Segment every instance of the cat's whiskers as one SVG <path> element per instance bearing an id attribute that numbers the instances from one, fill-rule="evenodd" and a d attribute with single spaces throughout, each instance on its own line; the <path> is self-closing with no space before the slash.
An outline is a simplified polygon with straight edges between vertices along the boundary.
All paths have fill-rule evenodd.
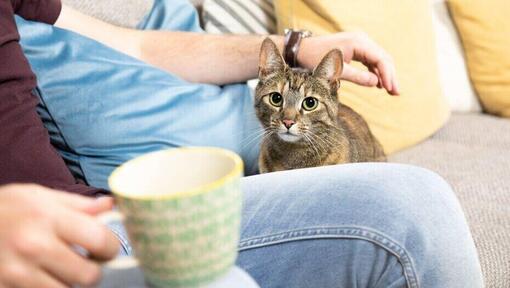
<path id="1" fill-rule="evenodd" d="M 311 131 L 309 132 L 311 133 L 318 138 L 323 141 L 326 141 L 327 144 L 331 146 L 333 146 L 336 144 L 338 144 L 338 139 L 337 139 L 333 137 L 329 134 L 325 133 L 321 133 L 321 135 L 318 134 Z M 337 129 L 336 127 L 332 126 L 328 126 L 328 129 L 332 128 Z"/>
<path id="2" fill-rule="evenodd" d="M 334 144 L 338 144 L 338 139 L 333 138 L 333 137 L 328 134 L 323 134 L 319 135 L 311 131 L 309 132 L 318 139 L 322 141 L 327 145 L 332 147 L 337 146 Z"/>
<path id="3" fill-rule="evenodd" d="M 261 127 L 263 128 L 256 128 L 252 130 L 254 131 L 248 132 L 250 133 L 246 136 L 242 138 L 244 138 L 241 142 L 241 144 L 243 144 L 247 141 L 252 139 L 252 137 L 258 137 L 258 135 L 263 134 L 265 132 L 265 128 Z"/>
<path id="4" fill-rule="evenodd" d="M 342 129 L 334 126 L 332 125 L 327 125 L 328 129 L 332 129 L 337 131 L 338 132 L 343 134 L 344 132 L 345 134 L 345 130 Z"/>
<path id="5" fill-rule="evenodd" d="M 241 148 L 243 149 L 247 147 L 255 141 L 261 138 L 262 139 L 263 139 L 273 132 L 269 129 L 265 128 L 259 128 L 254 132 L 253 132 L 242 141 L 241 142 Z"/>
<path id="6" fill-rule="evenodd" d="M 302 134 L 307 142 L 310 143 L 310 147 L 314 150 L 317 156 L 318 164 L 320 164 L 322 159 L 321 158 L 319 151 L 316 146 L 317 145 L 314 145 L 313 141 L 307 133 L 304 133 Z"/>
<path id="7" fill-rule="evenodd" d="M 316 143 L 322 147 L 323 152 L 328 152 L 328 147 L 333 146 L 333 144 L 329 141 L 320 137 L 315 133 L 310 130 L 306 130 L 309 135 L 313 140 L 318 140 L 321 142 L 316 141 Z"/>
<path id="8" fill-rule="evenodd" d="M 313 137 L 315 136 L 312 134 L 308 134 L 308 136 L 314 143 L 319 149 L 322 153 L 324 155 L 330 154 L 329 153 L 329 148 L 327 144 L 322 141 L 316 141 L 317 137 Z"/>

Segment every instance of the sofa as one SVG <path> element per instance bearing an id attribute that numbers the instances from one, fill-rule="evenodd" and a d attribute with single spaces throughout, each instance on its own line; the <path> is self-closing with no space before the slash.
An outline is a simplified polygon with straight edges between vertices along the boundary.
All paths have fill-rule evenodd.
<path id="1" fill-rule="evenodd" d="M 510 287 L 510 120 L 489 115 L 479 111 L 454 111 L 445 125 L 431 137 L 412 147 L 389 156 L 389 162 L 407 163 L 428 168 L 443 176 L 451 185 L 459 198 L 472 232 L 478 251 L 487 288 L 488 287 Z M 63 0 L 63 2 L 91 15 L 115 24 L 128 27 L 134 27 L 150 9 L 152 1 L 138 0 Z M 202 9 L 202 0 L 192 0 L 198 9 Z"/>

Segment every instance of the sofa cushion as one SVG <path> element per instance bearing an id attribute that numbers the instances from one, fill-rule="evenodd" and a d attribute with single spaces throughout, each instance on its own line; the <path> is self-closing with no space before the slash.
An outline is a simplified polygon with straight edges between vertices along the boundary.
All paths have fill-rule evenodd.
<path id="1" fill-rule="evenodd" d="M 453 18 L 461 36 L 466 54 L 470 77 L 480 98 L 484 110 L 493 114 L 510 118 L 510 36 L 510 6 L 508 0 L 486 0 L 482 1 L 470 0 L 448 0 L 449 5 Z"/>
<path id="2" fill-rule="evenodd" d="M 510 153 L 510 120 L 479 114 L 454 114 L 446 125 L 435 135 L 420 145 L 391 156 L 389 160 L 393 162 L 408 163 L 428 168 L 442 175 L 452 186 L 461 202 L 466 215 L 478 249 L 487 287 L 510 287 Z"/>
<path id="3" fill-rule="evenodd" d="M 62 3 L 71 7 L 77 10 L 101 20 L 123 27 L 135 27 L 151 9 L 154 1 L 142 0 L 62 0 Z"/>
<path id="4" fill-rule="evenodd" d="M 276 31 L 276 22 L 274 12 L 274 8 L 271 2 L 264 0 L 254 0 L 250 1 L 240 0 L 204 0 L 202 10 L 203 26 L 206 32 L 210 33 L 247 34 L 274 34 Z"/>

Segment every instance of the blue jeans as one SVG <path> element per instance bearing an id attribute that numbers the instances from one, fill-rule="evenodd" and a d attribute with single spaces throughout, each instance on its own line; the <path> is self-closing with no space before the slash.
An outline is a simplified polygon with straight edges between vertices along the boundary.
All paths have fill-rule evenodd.
<path id="1" fill-rule="evenodd" d="M 243 179 L 244 203 L 241 236 L 237 265 L 246 271 L 263 287 L 437 287 L 483 287 L 482 274 L 475 247 L 461 207 L 448 184 L 436 174 L 425 169 L 406 165 L 383 163 L 360 163 L 287 171 L 247 177 Z"/>

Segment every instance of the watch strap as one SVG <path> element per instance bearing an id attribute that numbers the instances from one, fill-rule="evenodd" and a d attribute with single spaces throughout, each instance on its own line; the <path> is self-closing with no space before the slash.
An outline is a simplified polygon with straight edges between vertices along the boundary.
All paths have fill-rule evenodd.
<path id="1" fill-rule="evenodd" d="M 290 29 L 285 29 L 284 52 L 284 59 L 287 64 L 291 67 L 297 67 L 298 65 L 297 57 L 302 39 L 310 36 L 310 32 Z"/>

